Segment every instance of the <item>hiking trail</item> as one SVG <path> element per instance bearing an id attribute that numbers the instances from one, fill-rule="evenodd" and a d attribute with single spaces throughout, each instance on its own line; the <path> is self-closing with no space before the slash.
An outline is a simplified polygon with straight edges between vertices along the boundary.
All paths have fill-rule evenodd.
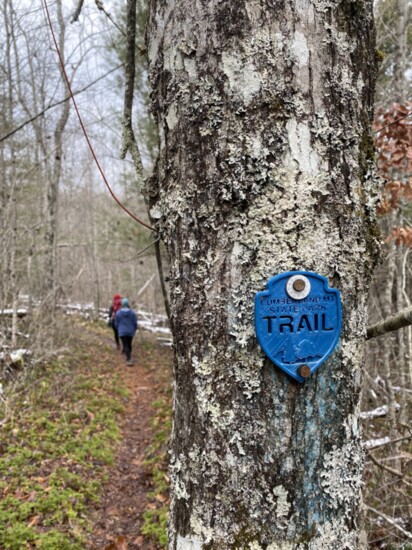
<path id="1" fill-rule="evenodd" d="M 114 463 L 109 469 L 107 482 L 104 486 L 100 501 L 92 513 L 94 528 L 90 538 L 90 548 L 97 550 L 155 550 L 161 548 L 158 544 L 143 536 L 141 532 L 143 521 L 142 515 L 144 511 L 155 507 L 148 495 L 152 489 L 150 477 L 143 463 L 149 445 L 153 442 L 154 432 L 152 422 L 155 412 L 153 403 L 170 391 L 171 363 L 171 349 L 160 345 L 153 336 L 144 331 L 136 335 L 133 346 L 133 366 L 127 366 L 124 356 L 116 348 L 113 341 L 113 351 L 106 356 L 114 368 L 118 370 L 129 393 L 126 405 L 126 410 L 121 420 L 121 439 Z"/>

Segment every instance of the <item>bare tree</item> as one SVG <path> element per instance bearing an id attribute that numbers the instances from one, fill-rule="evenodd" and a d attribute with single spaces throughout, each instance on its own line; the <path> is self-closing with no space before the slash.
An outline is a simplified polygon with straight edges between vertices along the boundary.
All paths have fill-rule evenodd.
<path id="1" fill-rule="evenodd" d="M 65 102 L 62 107 L 60 115 L 54 133 L 54 156 L 51 173 L 49 179 L 46 194 L 46 204 L 47 222 L 45 236 L 45 278 L 46 288 L 52 291 L 53 300 L 56 300 L 56 286 L 57 282 L 56 278 L 57 272 L 56 257 L 58 206 L 59 186 L 61 178 L 62 168 L 63 146 L 63 133 L 69 118 L 70 110 L 70 102 Z M 57 17 L 59 33 L 58 38 L 58 42 L 60 55 L 63 65 L 65 64 L 65 22 L 63 16 L 61 0 L 57 0 Z M 69 92 L 67 83 L 63 71 L 65 70 L 60 64 L 61 81 L 64 87 L 64 95 L 68 95 Z"/>

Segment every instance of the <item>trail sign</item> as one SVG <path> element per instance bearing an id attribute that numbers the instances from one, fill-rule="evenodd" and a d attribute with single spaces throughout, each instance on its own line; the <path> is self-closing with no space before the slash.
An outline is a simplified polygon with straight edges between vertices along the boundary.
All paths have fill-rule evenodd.
<path id="1" fill-rule="evenodd" d="M 270 279 L 267 284 L 267 290 L 257 293 L 255 299 L 255 327 L 258 340 L 266 355 L 278 366 L 297 381 L 302 382 L 318 369 L 332 353 L 338 342 L 341 329 L 341 305 L 340 294 L 337 289 L 329 288 L 327 279 L 317 273 L 300 271 L 282 273 Z"/>

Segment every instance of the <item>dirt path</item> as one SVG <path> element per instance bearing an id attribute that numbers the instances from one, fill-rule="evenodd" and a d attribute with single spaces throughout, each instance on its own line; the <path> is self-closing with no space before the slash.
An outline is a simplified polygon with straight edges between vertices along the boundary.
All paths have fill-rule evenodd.
<path id="1" fill-rule="evenodd" d="M 124 356 L 113 347 L 113 368 L 120 369 L 121 375 L 129 392 L 125 413 L 122 423 L 122 438 L 115 464 L 110 468 L 108 481 L 103 495 L 95 513 L 96 518 L 94 531 L 90 538 L 90 548 L 98 550 L 132 550 L 136 549 L 153 550 L 159 547 L 144 538 L 140 532 L 142 524 L 142 514 L 148 505 L 147 493 L 150 489 L 150 481 L 142 463 L 148 446 L 152 442 L 153 432 L 151 422 L 154 412 L 152 404 L 160 395 L 166 391 L 170 383 L 171 350 L 160 346 L 153 337 L 144 333 L 137 336 L 134 346 L 134 367 L 125 366 Z"/>

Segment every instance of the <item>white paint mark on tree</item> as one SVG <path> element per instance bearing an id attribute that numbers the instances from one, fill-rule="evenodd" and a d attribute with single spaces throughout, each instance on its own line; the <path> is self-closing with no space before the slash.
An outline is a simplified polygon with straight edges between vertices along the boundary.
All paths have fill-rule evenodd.
<path id="1" fill-rule="evenodd" d="M 306 38 L 300 31 L 295 31 L 294 37 L 291 48 L 292 53 L 295 58 L 298 62 L 299 68 L 305 67 L 308 63 L 309 57 L 309 51 Z"/>
<path id="2" fill-rule="evenodd" d="M 181 537 L 180 534 L 177 538 L 177 550 L 202 550 L 202 541 L 193 537 Z"/>
<path id="3" fill-rule="evenodd" d="M 311 143 L 311 136 L 309 127 L 304 123 L 297 123 L 296 118 L 291 118 L 287 123 L 287 128 L 291 153 L 293 159 L 299 167 L 299 170 L 304 174 L 312 176 L 317 176 L 319 172 L 319 158 L 317 153 L 313 149 Z"/>

